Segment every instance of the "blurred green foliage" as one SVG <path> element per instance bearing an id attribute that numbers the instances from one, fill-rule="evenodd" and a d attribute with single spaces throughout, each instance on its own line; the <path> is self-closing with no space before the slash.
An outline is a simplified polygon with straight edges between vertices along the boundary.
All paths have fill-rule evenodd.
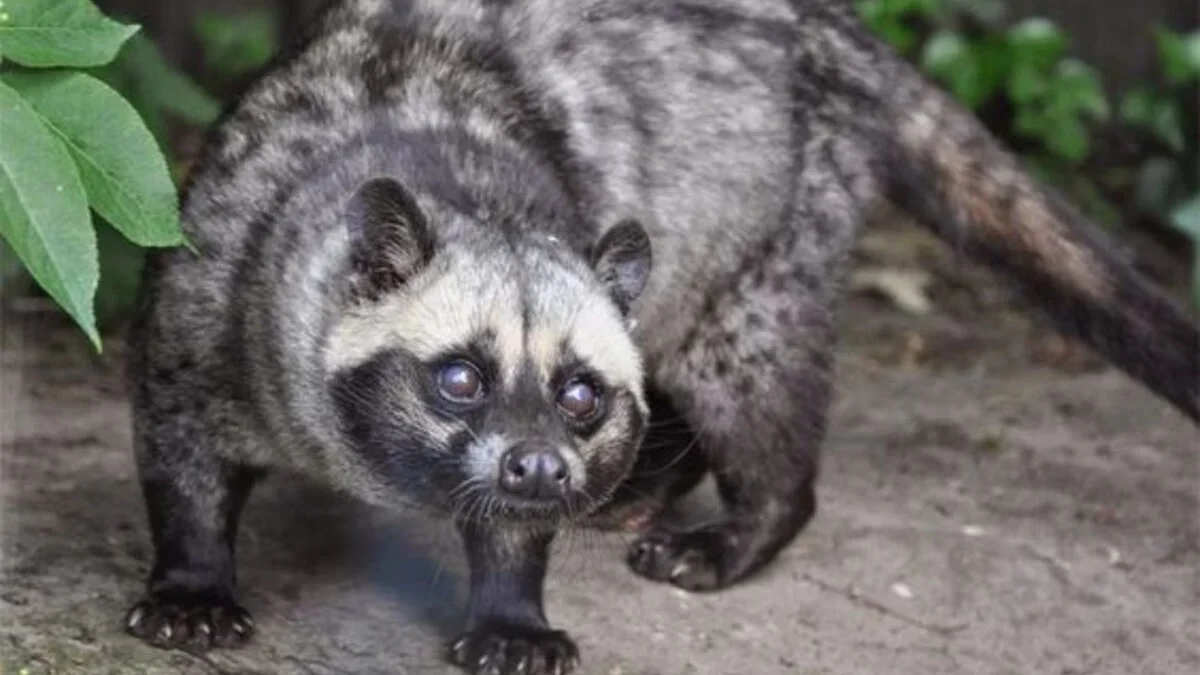
<path id="1" fill-rule="evenodd" d="M 1195 129 L 1185 126 L 1185 103 L 1200 79 L 1200 31 L 1180 35 L 1159 26 L 1155 31 L 1161 75 L 1159 84 L 1138 86 L 1111 102 L 1095 69 L 1068 54 L 1070 43 L 1063 31 L 1047 19 L 1031 18 L 1010 25 L 1000 0 L 856 0 L 857 11 L 870 28 L 982 118 L 995 133 L 1016 147 L 1034 173 L 1062 190 L 1102 224 L 1113 225 L 1147 213 L 1161 219 L 1192 240 L 1195 253 L 1193 297 L 1200 305 L 1200 189 Z M 1135 166 L 1102 161 L 1097 150 L 1115 136 L 1143 139 Z M 1125 204 L 1114 204 L 1114 195 L 1132 194 Z"/>
<path id="2" fill-rule="evenodd" d="M 257 7 L 233 13 L 206 12 L 199 14 L 195 21 L 194 28 L 203 50 L 206 68 L 214 75 L 225 78 L 234 78 L 254 73 L 269 63 L 279 49 L 280 42 L 279 29 L 280 22 L 277 13 L 271 7 Z"/>
<path id="3" fill-rule="evenodd" d="M 221 110 L 220 103 L 194 81 L 178 71 L 166 60 L 157 45 L 144 35 L 137 34 L 129 40 L 113 62 L 97 70 L 93 73 L 125 96 L 140 114 L 164 149 L 169 145 L 169 120 L 175 119 L 196 127 L 205 127 L 216 120 Z"/>

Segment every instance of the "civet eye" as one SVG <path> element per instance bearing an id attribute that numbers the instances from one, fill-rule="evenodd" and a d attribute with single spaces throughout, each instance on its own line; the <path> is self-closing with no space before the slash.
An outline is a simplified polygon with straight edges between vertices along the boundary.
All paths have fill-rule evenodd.
<path id="1" fill-rule="evenodd" d="M 438 376 L 438 386 L 441 393 L 444 397 L 452 401 L 462 403 L 474 402 L 483 394 L 483 379 L 478 369 L 470 363 L 463 361 L 456 361 L 443 366 Z"/>
<path id="2" fill-rule="evenodd" d="M 595 387 L 586 381 L 578 380 L 573 380 L 565 386 L 559 394 L 558 405 L 571 416 L 578 419 L 584 419 L 594 414 L 598 407 L 599 397 Z"/>

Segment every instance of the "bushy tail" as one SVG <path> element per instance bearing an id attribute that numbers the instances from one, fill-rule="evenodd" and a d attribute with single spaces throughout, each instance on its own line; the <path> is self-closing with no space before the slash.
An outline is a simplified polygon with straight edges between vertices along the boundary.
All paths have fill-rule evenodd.
<path id="1" fill-rule="evenodd" d="M 965 109 L 904 64 L 885 103 L 891 151 L 886 172 L 890 198 L 952 245 L 1002 271 L 1032 299 L 1047 310 L 1062 332 L 1078 337 L 1196 421 L 1200 423 L 1200 327 L 1169 297 L 1135 272 L 1098 228 L 1067 202 L 1024 172 L 1015 158 Z"/>

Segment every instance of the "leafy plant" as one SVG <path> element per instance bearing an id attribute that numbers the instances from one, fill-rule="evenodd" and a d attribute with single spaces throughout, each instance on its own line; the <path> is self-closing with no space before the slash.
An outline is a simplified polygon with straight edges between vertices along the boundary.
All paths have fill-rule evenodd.
<path id="1" fill-rule="evenodd" d="M 0 7 L 0 215 L 0 235 L 40 287 L 79 325 L 98 351 L 102 347 L 95 315 L 95 298 L 101 275 L 97 226 L 107 222 L 122 239 L 140 247 L 169 247 L 185 244 L 177 213 L 177 189 L 154 135 L 130 102 L 93 71 L 111 65 L 140 28 L 108 18 L 88 0 L 9 0 Z"/>
<path id="2" fill-rule="evenodd" d="M 1193 266 L 1192 273 L 1193 297 L 1196 302 L 1200 304 L 1200 191 L 1197 191 L 1191 198 L 1173 208 L 1170 215 L 1170 221 L 1175 228 L 1191 239 L 1193 248 Z"/>
<path id="3" fill-rule="evenodd" d="M 165 146 L 168 139 L 168 119 L 173 118 L 202 128 L 214 122 L 221 112 L 221 104 L 188 77 L 180 73 L 169 64 L 156 44 L 144 35 L 139 33 L 132 36 L 115 59 L 106 65 L 90 72 L 124 95 L 137 111 L 161 145 Z"/>
<path id="4" fill-rule="evenodd" d="M 884 39 L 903 55 L 910 57 L 922 40 L 917 24 L 921 21 L 944 20 L 948 8 L 944 0 L 858 0 L 857 5 L 858 13 L 866 25 L 878 36 Z"/>
<path id="5" fill-rule="evenodd" d="M 195 127 L 205 127 L 214 122 L 221 112 L 221 104 L 188 77 L 173 68 L 153 41 L 139 33 L 131 37 L 113 62 L 90 72 L 122 94 L 137 111 L 162 148 L 168 148 L 171 142 L 172 122 L 180 122 Z M 127 313 L 133 306 L 145 254 L 145 250 L 121 235 L 101 218 L 96 219 L 101 276 L 95 299 L 97 322 L 101 327 Z M 177 183 L 183 177 L 184 165 L 174 161 L 168 152 L 168 160 Z"/>
<path id="6" fill-rule="evenodd" d="M 1021 152 L 1028 167 L 1044 181 L 1056 185 L 1101 223 L 1111 225 L 1148 213 L 1194 240 L 1196 252 L 1194 297 L 1200 305 L 1200 192 L 1197 188 L 1196 130 L 1184 125 L 1184 95 L 1200 80 L 1200 30 L 1183 36 L 1158 27 L 1154 34 L 1166 87 L 1139 86 L 1126 93 L 1116 106 L 1111 105 L 1094 68 L 1066 55 L 1070 43 L 1060 29 L 1047 19 L 1033 18 L 1006 26 L 1003 3 L 992 0 L 857 0 L 856 6 L 864 21 L 901 54 L 914 62 Z M 1096 156 L 1098 134 L 1128 137 L 1131 131 L 1136 138 L 1153 139 L 1155 144 L 1141 143 L 1140 155 L 1110 166 Z M 1130 203 L 1118 208 L 1115 197 Z"/>
<path id="7" fill-rule="evenodd" d="M 1200 305 L 1200 187 L 1197 183 L 1198 164 L 1195 147 L 1189 147 L 1182 103 L 1186 92 L 1200 82 L 1200 30 L 1187 34 L 1178 34 L 1159 26 L 1155 31 L 1160 65 L 1167 88 L 1158 90 L 1145 86 L 1134 88 L 1123 97 L 1119 113 L 1121 120 L 1129 126 L 1143 130 L 1163 143 L 1169 154 L 1153 158 L 1144 165 L 1140 174 L 1139 206 L 1148 211 L 1165 213 L 1169 224 L 1193 242 L 1193 296 Z"/>
<path id="8" fill-rule="evenodd" d="M 1031 169 L 1044 179 L 1060 186 L 1103 222 L 1115 222 L 1114 210 L 1091 184 L 1078 179 L 1076 169 L 1089 158 L 1092 144 L 1091 127 L 1109 120 L 1112 115 L 1097 72 L 1079 60 L 1067 57 L 1068 40 L 1059 28 L 1045 19 L 1034 18 L 1007 26 L 1004 3 L 998 0 L 857 0 L 858 12 L 871 27 L 991 126 L 994 132 L 1019 147 Z"/>
<path id="9" fill-rule="evenodd" d="M 1181 153 L 1184 149 L 1183 112 L 1179 103 L 1177 90 L 1195 83 L 1200 77 L 1200 30 L 1188 35 L 1179 35 L 1160 27 L 1154 32 L 1164 77 L 1169 89 L 1165 91 L 1146 85 L 1135 87 L 1123 97 L 1119 111 L 1120 117 L 1125 123 L 1145 129 L 1161 140 L 1173 151 Z"/>
<path id="10" fill-rule="evenodd" d="M 1047 156 L 1066 165 L 1077 165 L 1087 157 L 1090 149 L 1089 124 L 1107 120 L 1111 113 L 1099 77 L 1093 69 L 1080 61 L 1065 57 L 1068 40 L 1055 25 L 1044 19 L 1032 18 L 1021 22 L 1004 31 L 990 32 L 972 39 L 950 28 L 938 29 L 927 42 L 921 56 L 921 63 L 926 71 L 945 84 L 958 99 L 972 109 L 977 109 L 1002 94 L 1014 105 L 1014 132 L 1041 145 Z"/>

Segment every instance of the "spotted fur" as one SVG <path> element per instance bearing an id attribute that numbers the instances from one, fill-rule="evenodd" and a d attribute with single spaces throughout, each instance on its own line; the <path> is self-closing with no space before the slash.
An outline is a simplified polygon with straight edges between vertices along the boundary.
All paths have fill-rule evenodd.
<path id="1" fill-rule="evenodd" d="M 473 575 L 468 624 L 450 658 L 473 672 L 567 672 L 579 656 L 567 635 L 550 628 L 541 606 L 542 579 L 556 522 L 584 515 L 613 526 L 649 526 L 629 551 L 636 572 L 692 590 L 721 589 L 746 578 L 774 559 L 815 514 L 819 450 L 833 387 L 833 312 L 857 231 L 876 203 L 890 199 L 965 252 L 1005 271 L 1059 322 L 1190 416 L 1200 420 L 1200 342 L 1195 322 L 1134 272 L 1082 216 L 1034 180 L 973 118 L 867 33 L 842 0 L 345 0 L 325 12 L 307 39 L 255 83 L 215 128 L 182 205 L 183 221 L 196 250 L 156 251 L 148 263 L 132 363 L 137 451 L 157 553 L 147 597 L 129 615 L 131 631 L 166 646 L 189 637 L 179 626 L 208 626 L 200 642 L 233 643 L 249 635 L 248 616 L 234 601 L 234 533 L 245 494 L 266 467 L 290 466 L 375 503 L 416 505 L 457 514 Z M 498 506 L 488 491 L 503 449 L 522 438 L 560 449 L 576 481 L 574 495 L 551 514 Z M 681 530 L 666 530 L 653 516 L 706 472 L 713 473 L 728 511 L 724 519 Z M 433 389 L 438 366 L 451 356 L 471 358 L 490 383 L 486 402 L 468 409 L 447 404 Z M 584 372 L 604 392 L 603 414 L 587 425 L 565 422 L 553 398 L 566 381 Z"/>

